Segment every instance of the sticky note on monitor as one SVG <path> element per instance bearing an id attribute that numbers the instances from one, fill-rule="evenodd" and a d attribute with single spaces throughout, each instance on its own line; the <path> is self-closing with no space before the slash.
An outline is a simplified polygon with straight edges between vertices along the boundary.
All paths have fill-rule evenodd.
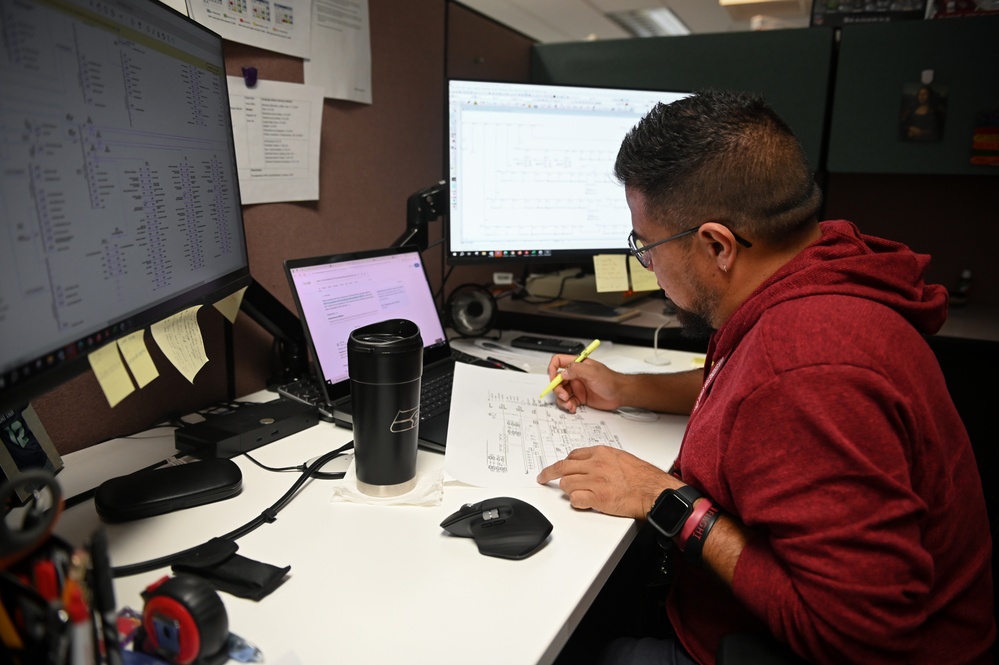
<path id="1" fill-rule="evenodd" d="M 597 292 L 623 292 L 629 290 L 626 255 L 620 254 L 602 254 L 593 256 L 594 272 Z"/>
<path id="2" fill-rule="evenodd" d="M 631 277 L 631 289 L 636 292 L 658 290 L 660 287 L 654 272 L 643 267 L 634 256 L 628 256 L 628 264 Z"/>

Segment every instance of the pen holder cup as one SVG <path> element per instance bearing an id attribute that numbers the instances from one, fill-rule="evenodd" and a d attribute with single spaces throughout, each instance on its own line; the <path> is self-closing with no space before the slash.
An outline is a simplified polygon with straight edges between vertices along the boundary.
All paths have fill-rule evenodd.
<path id="1" fill-rule="evenodd" d="M 350 379 L 353 420 L 355 467 L 358 489 L 369 496 L 381 497 L 400 496 L 416 486 L 416 461 L 419 431 L 420 399 L 423 359 L 423 343 L 419 328 L 412 320 L 392 319 L 362 327 L 353 331 L 348 340 L 348 371 Z"/>

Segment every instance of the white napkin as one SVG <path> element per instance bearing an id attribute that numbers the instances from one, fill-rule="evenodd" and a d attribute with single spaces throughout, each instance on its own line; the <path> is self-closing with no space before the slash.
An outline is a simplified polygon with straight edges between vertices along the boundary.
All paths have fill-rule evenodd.
<path id="1" fill-rule="evenodd" d="M 358 489 L 355 467 L 356 460 L 352 459 L 343 479 L 339 481 L 334 489 L 331 501 L 335 502 L 340 501 L 360 503 L 375 505 L 410 505 L 433 506 L 440 505 L 443 497 L 443 470 L 417 471 L 416 486 L 407 493 L 392 497 L 375 497 L 367 495 Z"/>

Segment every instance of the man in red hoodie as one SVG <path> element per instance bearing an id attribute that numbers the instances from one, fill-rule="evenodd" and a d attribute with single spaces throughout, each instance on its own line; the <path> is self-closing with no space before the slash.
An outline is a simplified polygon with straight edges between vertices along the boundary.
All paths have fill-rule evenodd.
<path id="1" fill-rule="evenodd" d="M 581 404 L 604 410 L 626 405 L 691 415 L 678 457 L 669 473 L 611 446 L 581 448 L 539 473 L 540 484 L 557 480 L 575 508 L 649 520 L 665 546 L 680 549 L 667 609 L 678 640 L 619 642 L 605 655 L 610 662 L 712 663 L 722 636 L 750 630 L 769 634 L 811 663 L 990 663 L 995 634 L 989 527 L 973 450 L 934 356 L 922 335 L 937 332 L 948 314 L 946 289 L 922 281 L 929 259 L 900 244 L 863 235 L 848 221 L 817 222 L 821 196 L 792 130 L 759 97 L 731 93 L 705 92 L 654 109 L 625 138 L 615 165 L 632 213 L 631 249 L 679 309 L 684 325 L 712 331 L 704 371 L 640 376 L 619 374 L 591 359 L 575 364 L 572 356 L 556 355 L 549 366 L 550 378 L 561 370 L 564 380 L 555 392 L 559 405 L 573 412 Z"/>

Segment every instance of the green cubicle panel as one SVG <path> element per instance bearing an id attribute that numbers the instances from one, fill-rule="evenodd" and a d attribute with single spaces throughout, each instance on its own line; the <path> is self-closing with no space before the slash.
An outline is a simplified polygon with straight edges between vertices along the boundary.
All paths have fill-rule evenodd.
<path id="1" fill-rule="evenodd" d="M 834 92 L 827 167 L 830 172 L 857 173 L 999 175 L 999 146 L 990 146 L 981 137 L 999 135 L 999 17 L 975 17 L 864 25 L 847 25 L 842 30 Z M 924 73 L 932 77 L 930 97 L 921 118 L 910 112 L 914 92 L 922 85 Z M 972 144 L 976 134 L 981 141 L 975 150 Z M 917 120 L 910 130 L 909 117 Z"/>
<path id="2" fill-rule="evenodd" d="M 821 163 L 834 47 L 834 32 L 832 28 L 765 31 L 535 45 L 532 55 L 532 81 L 543 83 L 687 91 L 708 88 L 746 90 L 762 93 L 799 136 L 813 169 L 818 170 Z"/>

